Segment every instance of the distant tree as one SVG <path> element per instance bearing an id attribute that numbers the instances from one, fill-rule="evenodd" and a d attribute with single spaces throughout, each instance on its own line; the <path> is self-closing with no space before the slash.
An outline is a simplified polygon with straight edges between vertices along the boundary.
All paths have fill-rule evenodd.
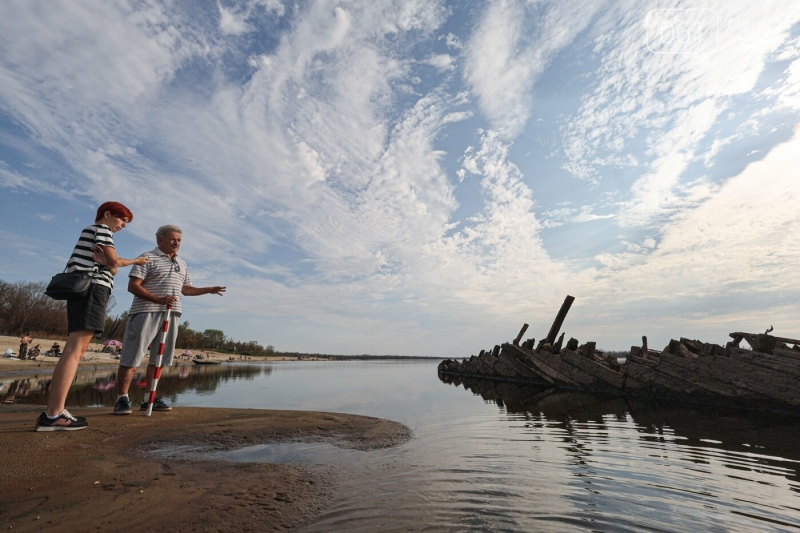
<path id="1" fill-rule="evenodd" d="M 10 283 L 0 280 L 0 332 L 7 335 L 20 335 L 26 332 L 30 332 L 35 335 L 66 336 L 67 330 L 66 303 L 59 301 L 53 300 L 43 293 L 47 285 L 43 282 L 22 282 Z"/>
<path id="2" fill-rule="evenodd" d="M 214 329 L 207 329 L 203 331 L 204 346 L 210 348 L 215 348 L 219 347 L 223 344 L 225 340 L 225 336 L 222 330 Z"/>
<path id="3" fill-rule="evenodd" d="M 122 341 L 124 337 L 124 333 L 127 325 L 128 317 L 128 312 L 127 310 L 116 317 L 106 316 L 105 328 L 101 338 L 108 340 L 110 339 Z"/>
<path id="4" fill-rule="evenodd" d="M 193 332 L 189 327 L 189 321 L 185 321 L 179 324 L 178 329 L 176 340 L 176 346 L 180 346 L 184 348 L 192 348 L 194 347 L 191 341 L 191 335 Z"/>

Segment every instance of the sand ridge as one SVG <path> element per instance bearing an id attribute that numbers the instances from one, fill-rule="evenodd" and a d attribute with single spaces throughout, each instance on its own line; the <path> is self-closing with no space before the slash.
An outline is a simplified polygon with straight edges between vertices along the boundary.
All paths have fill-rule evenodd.
<path id="1" fill-rule="evenodd" d="M 129 416 L 114 416 L 109 409 L 75 409 L 72 413 L 88 417 L 89 429 L 76 432 L 33 433 L 33 428 L 39 410 L 29 405 L 0 406 L 0 440 L 3 446 L 3 467 L 0 471 L 0 523 L 19 531 L 84 531 L 98 527 L 105 531 L 269 531 L 290 529 L 308 521 L 322 511 L 333 496 L 342 472 L 330 466 L 248 463 L 168 457 L 146 452 L 165 447 L 198 446 L 220 450 L 274 442 L 299 441 L 327 441 L 342 447 L 369 450 L 401 444 L 412 437 L 411 429 L 399 423 L 370 417 L 332 413 L 239 409 L 181 408 L 147 417 L 139 411 Z"/>

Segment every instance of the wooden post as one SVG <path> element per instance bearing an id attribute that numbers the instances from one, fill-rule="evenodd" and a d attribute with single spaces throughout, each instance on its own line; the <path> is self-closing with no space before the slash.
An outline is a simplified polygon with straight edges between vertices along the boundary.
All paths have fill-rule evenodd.
<path id="1" fill-rule="evenodd" d="M 519 346 L 519 343 L 524 334 L 528 328 L 530 326 L 526 323 L 524 323 L 516 338 L 514 339 L 513 344 L 515 346 Z"/>
<path id="2" fill-rule="evenodd" d="M 552 347 L 551 352 L 554 354 L 559 354 L 561 350 L 562 347 L 565 334 L 563 333 L 562 332 L 558 340 Z"/>
<path id="3" fill-rule="evenodd" d="M 575 298 L 568 295 L 565 299 L 557 316 L 545 340 L 546 343 L 553 345 L 555 342 L 562 325 L 571 306 Z"/>
<path id="4" fill-rule="evenodd" d="M 642 336 L 642 358 L 647 360 L 648 356 L 648 347 L 647 338 L 646 336 Z"/>

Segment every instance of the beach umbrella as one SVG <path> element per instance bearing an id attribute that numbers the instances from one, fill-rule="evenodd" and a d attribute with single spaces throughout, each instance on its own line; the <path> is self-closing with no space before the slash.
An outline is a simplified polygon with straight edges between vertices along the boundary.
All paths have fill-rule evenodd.
<path id="1" fill-rule="evenodd" d="M 122 344 L 120 341 L 116 340 L 107 340 L 102 343 L 105 346 L 122 346 Z"/>
<path id="2" fill-rule="evenodd" d="M 192 351 L 188 349 L 187 349 L 182 352 L 182 355 L 190 356 L 192 355 Z"/>

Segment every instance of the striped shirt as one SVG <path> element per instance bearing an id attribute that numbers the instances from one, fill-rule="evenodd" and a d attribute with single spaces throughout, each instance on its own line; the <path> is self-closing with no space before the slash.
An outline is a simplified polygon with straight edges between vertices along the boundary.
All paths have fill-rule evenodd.
<path id="1" fill-rule="evenodd" d="M 92 283 L 113 289 L 113 275 L 107 267 L 97 264 L 92 257 L 93 251 L 97 245 L 105 247 L 115 248 L 112 233 L 108 226 L 104 224 L 95 224 L 85 228 L 82 232 L 67 264 L 66 273 L 78 271 L 94 272 Z"/>
<path id="2" fill-rule="evenodd" d="M 158 248 L 141 255 L 148 258 L 149 262 L 143 265 L 133 265 L 128 277 L 143 279 L 142 286 L 157 297 L 173 295 L 178 300 L 173 304 L 171 313 L 176 316 L 181 314 L 181 293 L 183 286 L 191 286 L 191 280 L 186 263 L 177 255 L 172 259 Z M 161 312 L 165 311 L 165 306 L 135 296 L 128 314 Z"/>

